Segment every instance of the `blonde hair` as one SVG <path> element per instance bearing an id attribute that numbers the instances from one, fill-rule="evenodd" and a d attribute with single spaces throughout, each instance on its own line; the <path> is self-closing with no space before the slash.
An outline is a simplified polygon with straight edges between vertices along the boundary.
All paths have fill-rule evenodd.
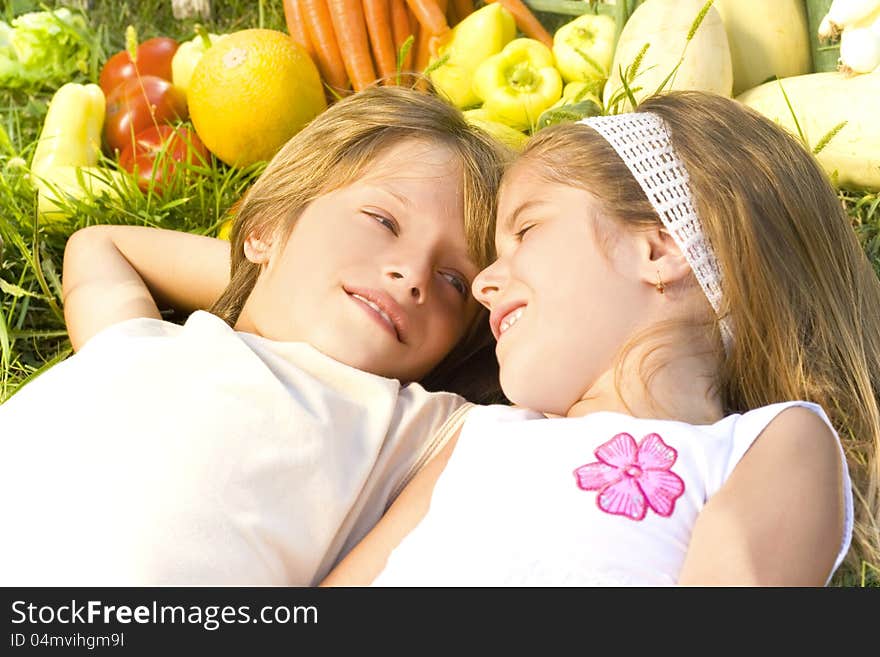
<path id="1" fill-rule="evenodd" d="M 316 118 L 282 147 L 237 205 L 231 235 L 231 282 L 210 311 L 234 326 L 257 280 L 260 268 L 244 256 L 244 242 L 249 235 L 272 235 L 284 242 L 306 206 L 320 196 L 355 181 L 382 151 L 407 138 L 439 143 L 449 148 L 461 162 L 465 233 L 470 257 L 482 269 L 494 259 L 494 230 L 496 193 L 503 167 L 512 154 L 489 135 L 465 121 L 462 112 L 433 94 L 404 87 L 373 86 L 339 100 Z M 481 309 L 464 338 L 421 383 L 427 389 L 457 392 L 476 402 L 501 400 L 496 365 L 479 357 L 492 347 L 487 312 Z M 466 376 L 461 370 L 468 364 Z"/>
<path id="2" fill-rule="evenodd" d="M 869 568 L 880 569 L 880 370 L 880 283 L 824 170 L 802 144 L 771 121 L 732 99 L 700 92 L 670 92 L 644 100 L 636 110 L 657 113 L 667 122 L 675 149 L 686 166 L 703 228 L 720 264 L 724 297 L 720 314 L 731 318 L 735 339 L 729 354 L 723 354 L 716 316 L 707 327 L 715 337 L 719 370 L 716 385 L 728 412 L 742 412 L 776 402 L 799 399 L 815 402 L 825 409 L 842 439 L 853 481 L 856 515 L 853 544 L 844 566 L 835 574 L 835 582 L 854 582 Z M 600 199 L 610 217 L 635 228 L 659 225 L 660 221 L 635 179 L 608 143 L 593 130 L 583 125 L 565 124 L 544 129 L 531 139 L 520 159 L 539 161 L 543 178 L 585 189 Z"/>

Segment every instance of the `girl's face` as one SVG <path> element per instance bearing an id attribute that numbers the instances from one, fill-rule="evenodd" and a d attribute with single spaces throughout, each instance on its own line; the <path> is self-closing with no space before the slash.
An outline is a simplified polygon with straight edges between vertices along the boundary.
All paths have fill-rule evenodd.
<path id="1" fill-rule="evenodd" d="M 627 264 L 635 261 L 638 242 L 616 227 L 611 220 L 601 216 L 598 198 L 583 190 L 546 181 L 530 172 L 525 162 L 508 171 L 500 192 L 496 236 L 498 260 L 478 275 L 472 289 L 477 299 L 491 311 L 491 326 L 497 341 L 496 353 L 500 366 L 500 381 L 506 395 L 514 403 L 551 414 L 564 415 L 612 368 L 614 356 L 635 328 L 644 287 Z"/>
<path id="2" fill-rule="evenodd" d="M 325 354 L 353 367 L 406 382 L 419 380 L 432 370 L 462 337 L 480 308 L 470 293 L 470 285 L 479 268 L 469 259 L 463 224 L 463 208 L 460 165 L 455 155 L 445 146 L 408 139 L 384 150 L 368 167 L 363 178 L 315 199 L 302 213 L 286 242 L 266 244 L 251 239 L 245 253 L 263 267 L 236 327 L 274 340 L 307 342 Z"/>

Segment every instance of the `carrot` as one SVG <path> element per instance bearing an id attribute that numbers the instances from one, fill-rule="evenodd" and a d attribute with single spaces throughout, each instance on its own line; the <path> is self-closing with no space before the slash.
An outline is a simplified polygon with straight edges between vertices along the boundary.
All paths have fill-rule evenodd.
<path id="1" fill-rule="evenodd" d="M 457 18 L 456 23 L 464 19 L 474 11 L 474 7 L 473 0 L 452 0 L 451 4 L 454 6 L 456 18 Z"/>
<path id="2" fill-rule="evenodd" d="M 385 84 L 393 84 L 396 68 L 396 54 L 392 31 L 390 0 L 362 0 L 364 16 L 374 60 L 381 76 L 385 80 Z"/>
<path id="3" fill-rule="evenodd" d="M 417 72 L 416 64 L 417 56 L 422 38 L 428 38 L 430 35 L 421 26 L 411 9 L 407 5 L 407 12 L 411 29 L 414 40 L 410 49 L 410 62 L 408 70 L 411 72 Z"/>
<path id="4" fill-rule="evenodd" d="M 450 29 L 445 16 L 445 2 L 442 9 L 438 0 L 406 0 L 407 4 L 412 11 L 423 28 L 432 34 L 437 35 L 441 35 Z"/>
<path id="5" fill-rule="evenodd" d="M 521 0 L 486 0 L 487 4 L 494 2 L 498 2 L 513 15 L 517 26 L 522 33 L 526 36 L 540 41 L 550 48 L 552 48 L 553 42 L 553 37 L 543 26 L 525 3 Z"/>
<path id="6" fill-rule="evenodd" d="M 456 25 L 459 20 L 456 11 L 455 2 L 449 2 L 445 13 L 447 20 L 448 25 L 452 26 Z"/>
<path id="7" fill-rule="evenodd" d="M 390 8 L 392 23 L 392 29 L 395 52 L 395 64 L 404 43 L 410 36 L 414 36 L 414 30 L 411 28 L 408 10 L 404 0 L 390 0 Z M 401 71 L 409 71 L 412 65 L 413 50 L 411 46 L 402 63 Z"/>
<path id="8" fill-rule="evenodd" d="M 431 34 L 428 46 L 430 54 L 429 60 L 439 57 L 439 51 L 440 47 L 445 45 L 452 39 L 452 30 L 448 28 L 446 31 L 440 34 Z M 448 5 L 451 4 L 451 0 L 436 0 L 440 9 L 445 15 L 448 9 Z"/>
<path id="9" fill-rule="evenodd" d="M 325 82 L 332 88 L 336 90 L 344 90 L 349 88 L 349 79 L 344 65 L 326 0 L 298 0 L 309 38 L 316 52 L 316 63 Z"/>
<path id="10" fill-rule="evenodd" d="M 369 39 L 364 16 L 364 10 L 360 0 L 326 0 L 329 10 L 335 33 L 343 36 L 339 39 L 343 63 L 354 88 L 357 92 L 376 81 L 376 75 L 370 51 Z"/>
<path id="11" fill-rule="evenodd" d="M 436 54 L 435 50 L 438 37 L 439 36 L 428 31 L 423 23 L 420 28 L 414 67 L 417 74 L 422 75 L 430 63 L 432 56 Z M 445 14 L 445 12 L 448 0 L 433 0 L 440 11 Z M 417 86 L 424 89 L 427 85 L 424 81 L 420 81 Z M 447 33 L 450 31 L 447 25 Z"/>
<path id="12" fill-rule="evenodd" d="M 414 65 L 415 73 L 422 74 L 429 64 L 430 56 L 430 39 L 431 35 L 422 27 L 416 45 L 416 49 Z"/>
<path id="13" fill-rule="evenodd" d="M 431 36 L 427 29 L 421 25 L 412 10 L 408 8 L 408 13 L 414 36 L 414 41 L 411 48 L 411 65 L 410 70 L 417 77 L 414 78 L 414 88 L 423 90 L 427 89 L 427 82 L 419 77 L 427 64 L 427 60 L 429 56 L 428 44 L 422 42 L 427 42 Z"/>
<path id="14" fill-rule="evenodd" d="M 316 61 L 316 53 L 307 32 L 305 23 L 302 16 L 302 10 L 298 0 L 283 0 L 283 4 L 287 29 L 294 42 L 303 47 L 312 59 Z"/>

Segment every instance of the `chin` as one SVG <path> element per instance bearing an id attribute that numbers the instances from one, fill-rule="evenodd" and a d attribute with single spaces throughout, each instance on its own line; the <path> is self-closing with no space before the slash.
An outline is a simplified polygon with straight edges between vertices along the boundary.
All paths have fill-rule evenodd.
<path id="1" fill-rule="evenodd" d="M 401 359 L 399 355 L 377 353 L 373 350 L 361 349 L 356 345 L 346 345 L 345 348 L 337 350 L 333 353 L 324 352 L 336 360 L 356 369 L 381 377 L 391 379 L 397 379 L 403 383 L 414 379 L 407 372 L 401 371 Z"/>
<path id="2" fill-rule="evenodd" d="M 536 410 L 541 410 L 534 406 L 533 399 L 535 391 L 531 390 L 528 383 L 531 379 L 506 369 L 502 367 L 500 371 L 500 383 L 503 393 L 512 404 L 529 408 Z"/>
<path id="3" fill-rule="evenodd" d="M 512 404 L 530 409 L 539 412 L 560 415 L 566 415 L 568 407 L 561 403 L 559 397 L 547 382 L 553 381 L 552 374 L 549 379 L 546 368 L 506 368 L 502 366 L 500 373 L 500 381 L 502 389 L 505 395 Z"/>

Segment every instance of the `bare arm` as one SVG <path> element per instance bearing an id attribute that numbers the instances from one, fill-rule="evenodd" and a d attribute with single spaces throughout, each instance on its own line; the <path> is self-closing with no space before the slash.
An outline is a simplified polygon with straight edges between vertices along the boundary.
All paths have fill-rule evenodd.
<path id="1" fill-rule="evenodd" d="M 839 549 L 843 530 L 844 506 L 841 459 L 834 435 L 822 419 L 806 408 L 794 407 L 783 411 L 766 428 L 744 456 L 720 491 L 709 500 L 697 520 L 679 580 L 681 585 L 823 586 L 830 572 Z"/>
<path id="2" fill-rule="evenodd" d="M 334 568 L 319 586 L 364 586 L 370 584 L 382 571 L 391 553 L 400 543 L 420 522 L 428 510 L 433 489 L 451 454 L 460 433 L 460 429 L 451 437 L 446 445 L 416 474 L 375 526 Z"/>
<path id="3" fill-rule="evenodd" d="M 222 240 L 177 231 L 145 227 L 100 225 L 77 230 L 69 239 L 65 247 L 62 278 L 65 319 L 73 348 L 77 350 L 92 336 L 104 328 L 120 321 L 138 317 L 161 318 L 159 308 L 169 307 L 184 312 L 209 308 L 220 295 L 229 282 L 229 243 Z"/>

